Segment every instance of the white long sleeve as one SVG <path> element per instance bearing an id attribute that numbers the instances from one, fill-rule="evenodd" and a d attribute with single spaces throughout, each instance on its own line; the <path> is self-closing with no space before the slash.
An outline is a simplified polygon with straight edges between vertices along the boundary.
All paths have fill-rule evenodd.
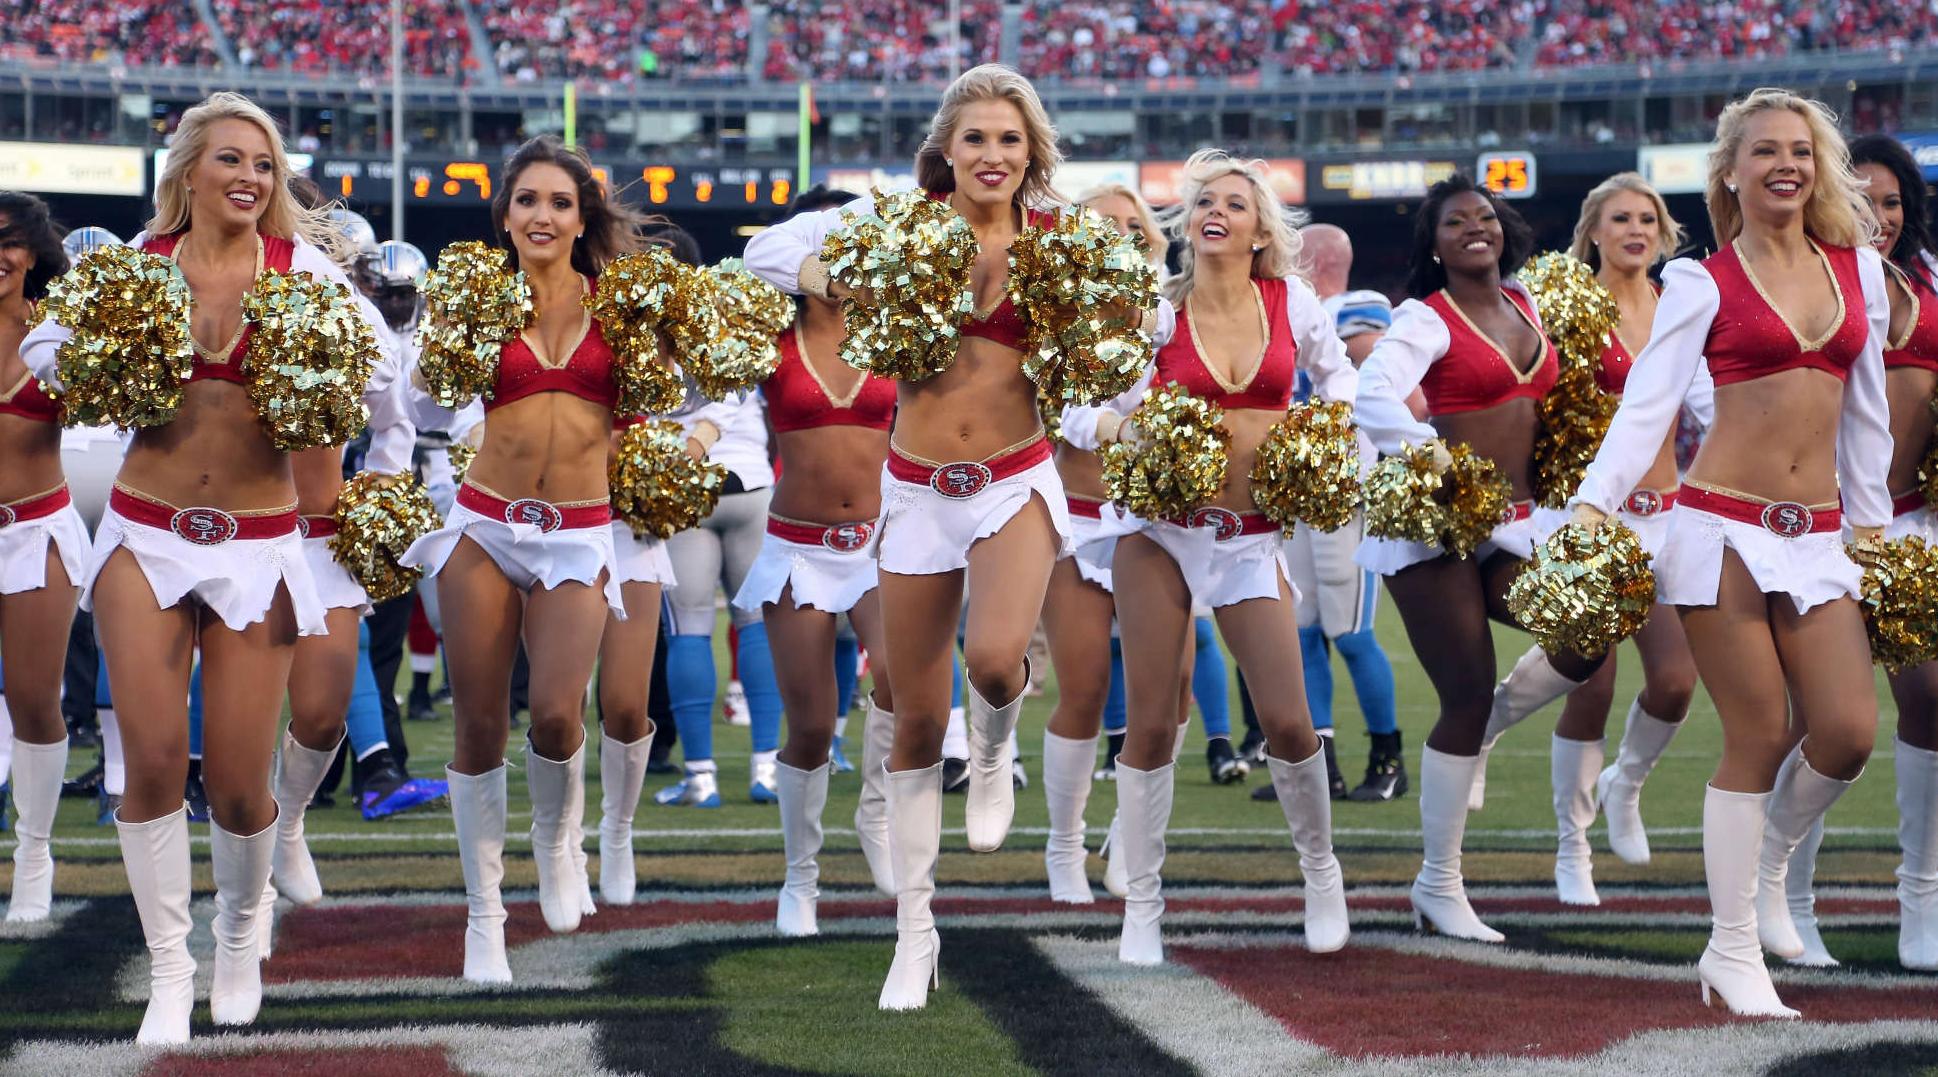
<path id="1" fill-rule="evenodd" d="M 1710 329 L 1720 307 L 1720 296 L 1714 280 L 1698 261 L 1684 258 L 1671 261 L 1663 271 L 1664 288 L 1655 313 L 1649 343 L 1634 360 L 1616 415 L 1570 506 L 1583 503 L 1612 515 L 1652 466 L 1675 423 L 1682 404 L 1705 366 L 1704 354 Z M 1708 395 L 1713 399 L 1713 382 Z"/>
<path id="2" fill-rule="evenodd" d="M 743 256 L 748 271 L 787 293 L 797 295 L 804 293 L 799 281 L 799 268 L 810 257 L 818 256 L 828 234 L 840 226 L 846 217 L 867 215 L 873 211 L 872 197 L 864 196 L 851 202 L 825 210 L 798 214 L 763 230 L 749 240 Z"/>
<path id="3" fill-rule="evenodd" d="M 1858 249 L 1859 273 L 1869 330 L 1866 341 L 1846 380 L 1836 444 L 1840 491 L 1847 520 L 1854 526 L 1885 527 L 1892 521 L 1891 500 L 1888 489 L 1888 470 L 1893 451 L 1882 352 L 1889 333 L 1890 310 L 1881 257 L 1871 248 Z"/>
<path id="4" fill-rule="evenodd" d="M 299 239 L 292 254 L 291 270 L 339 284 L 347 290 L 353 304 L 379 346 L 380 360 L 372 368 L 361 398 L 369 414 L 370 441 L 364 469 L 384 474 L 398 474 L 410 471 L 417 430 L 402 385 L 407 381 L 406 358 L 379 311 L 352 283 L 343 269 L 312 245 Z"/>
<path id="5" fill-rule="evenodd" d="M 1296 346 L 1298 365 L 1306 371 L 1312 383 L 1314 395 L 1325 401 L 1352 403 L 1356 400 L 1361 374 L 1353 364 L 1337 332 L 1336 321 L 1309 285 L 1301 278 L 1287 278 L 1286 315 Z"/>
<path id="6" fill-rule="evenodd" d="M 1417 446 L 1437 436 L 1432 425 L 1415 419 L 1405 400 L 1417 388 L 1434 363 L 1444 356 L 1450 347 L 1450 334 L 1439 314 L 1420 300 L 1408 299 L 1395 312 L 1393 323 L 1359 368 L 1354 410 L 1355 423 L 1384 455 L 1398 455 L 1404 444 Z"/>
<path id="7" fill-rule="evenodd" d="M 1074 448 L 1095 453 L 1102 448 L 1098 434 L 1099 420 L 1106 411 L 1124 418 L 1136 409 L 1155 377 L 1156 365 L 1154 357 L 1131 388 L 1109 399 L 1093 405 L 1068 405 L 1063 409 L 1059 424 L 1060 437 Z M 1168 299 L 1159 298 L 1152 336 L 1153 353 L 1168 344 L 1176 332 L 1176 312 Z"/>

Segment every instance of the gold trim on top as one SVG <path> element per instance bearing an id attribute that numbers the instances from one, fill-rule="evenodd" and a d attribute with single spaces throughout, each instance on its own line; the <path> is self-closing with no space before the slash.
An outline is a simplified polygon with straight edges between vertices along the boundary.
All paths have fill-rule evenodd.
<path id="1" fill-rule="evenodd" d="M 1901 338 L 1887 339 L 1886 350 L 1899 351 L 1908 347 L 1916 332 L 1922 304 L 1917 288 L 1908 275 L 1900 267 L 1888 260 L 1884 260 L 1884 264 L 1889 272 L 1893 275 L 1910 304 L 1910 310 Z"/>
<path id="2" fill-rule="evenodd" d="M 1790 332 L 1802 351 L 1806 353 L 1821 351 L 1837 334 L 1844 324 L 1848 313 L 1841 284 L 1826 254 L 1815 241 L 1806 237 L 1806 241 L 1816 254 L 1837 299 L 1836 315 L 1823 335 L 1814 341 L 1809 340 L 1777 305 L 1758 279 L 1740 246 L 1740 237 L 1730 243 L 1745 276 L 1767 307 Z"/>
<path id="3" fill-rule="evenodd" d="M 972 311 L 974 320 L 978 322 L 987 322 L 1009 298 L 1007 275 L 995 303 L 985 309 Z M 1017 230 L 1019 234 L 1028 227 L 1027 209 L 1019 203 L 1011 203 L 1017 212 Z"/>
<path id="4" fill-rule="evenodd" d="M 245 316 L 239 323 L 234 335 L 219 349 L 212 350 L 207 348 L 193 335 L 191 322 L 191 342 L 198 357 L 207 365 L 227 365 L 250 323 Z M 256 251 L 255 266 L 252 283 L 263 275 L 265 267 L 265 248 L 260 231 L 256 235 Z M 184 233 L 171 254 L 169 259 L 179 266 L 182 253 L 193 233 Z"/>
<path id="5" fill-rule="evenodd" d="M 571 359 L 589 336 L 593 320 L 588 309 L 581 308 L 582 319 L 578 334 L 567 351 L 563 362 L 554 362 L 539 341 L 530 336 L 537 318 L 520 331 L 520 337 L 532 352 L 536 362 L 544 369 L 557 370 L 569 367 Z M 581 275 L 582 295 L 589 294 L 591 290 L 589 282 Z"/>
<path id="6" fill-rule="evenodd" d="M 1506 348 L 1482 330 L 1472 320 L 1449 290 L 1443 288 L 1440 293 L 1469 330 L 1489 345 L 1514 376 L 1518 384 L 1530 384 L 1543 365 L 1550 344 L 1545 334 L 1520 303 L 1514 301 L 1504 288 L 1501 293 L 1515 312 L 1537 335 L 1537 346 L 1535 362 L 1525 371 L 1521 370 Z"/>
<path id="7" fill-rule="evenodd" d="M 280 507 L 260 509 L 229 509 L 216 506 L 179 506 L 171 502 L 135 489 L 119 480 L 114 480 L 113 488 L 141 501 L 177 511 L 182 511 L 186 508 L 211 508 L 223 512 L 232 517 L 270 517 L 296 513 L 298 505 L 295 501 Z"/>
<path id="8" fill-rule="evenodd" d="M 1199 364 L 1226 393 L 1235 394 L 1247 391 L 1262 371 L 1264 361 L 1271 345 L 1271 322 L 1262 293 L 1255 279 L 1250 282 L 1262 337 L 1262 345 L 1244 380 L 1236 385 L 1230 382 L 1209 363 L 1207 350 L 1198 332 L 1199 321 L 1193 313 L 1193 298 L 1187 297 L 1185 303 L 1186 320 Z"/>
<path id="9" fill-rule="evenodd" d="M 863 390 L 869 376 L 866 371 L 856 371 L 857 377 L 851 389 L 845 394 L 839 396 L 830 390 L 827 382 L 813 364 L 807 349 L 801 322 L 797 319 L 792 329 L 798 354 L 804 367 L 829 403 L 835 410 L 846 410 L 851 408 Z"/>
<path id="10" fill-rule="evenodd" d="M 933 461 L 906 451 L 891 441 L 890 447 L 893 452 L 914 463 L 933 468 L 941 468 L 957 462 L 987 463 L 1029 447 L 1044 437 L 1044 432 L 1040 429 L 1028 437 L 976 461 Z"/>
<path id="11" fill-rule="evenodd" d="M 11 388 L 0 394 L 0 404 L 8 404 L 12 403 L 29 382 L 35 379 L 31 370 L 24 370 L 21 378 Z"/>

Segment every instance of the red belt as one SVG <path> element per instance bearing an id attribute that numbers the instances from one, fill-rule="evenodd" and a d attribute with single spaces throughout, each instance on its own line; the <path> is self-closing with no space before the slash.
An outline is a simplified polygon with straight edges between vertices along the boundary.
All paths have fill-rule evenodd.
<path id="1" fill-rule="evenodd" d="M 118 485 L 110 493 L 109 508 L 118 515 L 134 523 L 172 532 L 192 544 L 212 546 L 234 539 L 255 540 L 278 538 L 295 532 L 298 527 L 298 515 L 293 507 L 281 510 L 234 513 L 217 508 L 200 506 L 181 508 L 137 494 Z"/>
<path id="2" fill-rule="evenodd" d="M 1743 498 L 1693 486 L 1682 491 L 1681 500 L 1686 507 L 1740 522 L 1758 525 L 1781 537 L 1793 538 L 1808 534 L 1838 531 L 1842 525 L 1841 507 L 1814 508 L 1795 502 L 1767 502 Z"/>
<path id="3" fill-rule="evenodd" d="M 1904 516 L 1923 509 L 1928 503 L 1923 491 L 1915 490 L 1893 499 L 1892 510 L 1894 517 Z"/>
<path id="4" fill-rule="evenodd" d="M 1053 450 L 1047 438 L 1039 438 L 1024 447 L 979 462 L 955 462 L 932 467 L 909 458 L 891 445 L 887 465 L 890 475 L 900 481 L 928 486 L 942 496 L 953 499 L 965 499 L 975 496 L 992 483 L 1020 473 L 1049 459 Z"/>
<path id="5" fill-rule="evenodd" d="M 1280 526 L 1260 512 L 1238 512 L 1218 507 L 1202 507 L 1193 510 L 1182 518 L 1169 518 L 1166 522 L 1184 528 L 1214 528 L 1218 542 L 1280 530 Z"/>
<path id="6" fill-rule="evenodd" d="M 297 521 L 298 530 L 304 539 L 332 537 L 338 533 L 338 523 L 333 515 L 301 515 Z"/>
<path id="7" fill-rule="evenodd" d="M 563 528 L 578 529 L 606 526 L 613 520 L 609 501 L 564 506 L 533 498 L 509 500 L 487 492 L 469 483 L 460 484 L 456 497 L 456 503 L 478 514 L 510 524 L 534 526 L 547 533 Z"/>
<path id="8" fill-rule="evenodd" d="M 1621 507 L 1622 511 L 1639 518 L 1648 518 L 1667 512 L 1677 504 L 1680 490 L 1659 491 L 1644 488 L 1640 488 L 1633 491 L 1624 501 Z"/>
<path id="9" fill-rule="evenodd" d="M 807 524 L 770 515 L 767 524 L 767 533 L 790 542 L 806 545 L 819 545 L 840 553 L 851 553 L 865 548 L 874 535 L 876 524 L 871 520 L 832 525 Z"/>
<path id="10" fill-rule="evenodd" d="M 1104 502 L 1100 500 L 1073 495 L 1066 495 L 1067 509 L 1070 515 L 1088 519 L 1101 520 L 1101 512 Z"/>
<path id="11" fill-rule="evenodd" d="M 29 521 L 49 516 L 72 504 L 68 487 L 64 484 L 54 490 L 44 494 L 31 496 L 15 502 L 0 504 L 0 528 L 19 522 Z"/>
<path id="12" fill-rule="evenodd" d="M 1531 517 L 1533 509 L 1533 500 L 1511 502 L 1509 506 L 1503 510 L 1500 522 L 1502 526 L 1526 520 Z"/>

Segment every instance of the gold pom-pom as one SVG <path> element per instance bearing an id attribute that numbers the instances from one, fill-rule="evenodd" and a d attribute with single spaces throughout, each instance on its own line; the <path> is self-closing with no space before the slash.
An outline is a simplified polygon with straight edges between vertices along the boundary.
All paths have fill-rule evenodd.
<path id="1" fill-rule="evenodd" d="M 1360 457 L 1350 403 L 1316 401 L 1292 407 L 1285 418 L 1272 426 L 1258 449 L 1251 475 L 1253 502 L 1263 513 L 1289 533 L 1300 520 L 1322 531 L 1333 531 L 1351 521 L 1361 502 Z"/>
<path id="2" fill-rule="evenodd" d="M 615 259 L 600 272 L 594 291 L 583 300 L 615 356 L 613 377 L 617 393 L 615 415 L 651 415 L 676 410 L 685 399 L 681 378 L 661 361 L 662 341 L 669 342 L 680 354 L 703 347 L 714 337 L 717 314 L 710 302 L 695 302 L 697 275 L 663 248 L 654 247 Z"/>
<path id="3" fill-rule="evenodd" d="M 1478 455 L 1464 443 L 1447 447 L 1453 463 L 1442 476 L 1433 473 L 1433 451 L 1430 445 L 1406 448 L 1401 454 L 1381 460 L 1365 483 L 1367 534 L 1382 538 L 1419 542 L 1444 548 L 1459 557 L 1467 557 L 1508 518 L 1512 497 L 1511 485 L 1491 459 Z"/>
<path id="4" fill-rule="evenodd" d="M 1141 237 L 1134 241 L 1094 211 L 1081 207 L 1058 214 L 1049 226 L 1031 226 L 1019 234 L 1010 246 L 1008 292 L 1029 331 L 1022 371 L 1050 398 L 1061 403 L 1089 404 L 1121 394 L 1134 385 L 1152 357 L 1151 343 L 1138 331 L 1137 318 L 1156 301 L 1156 272 L 1147 260 Z"/>
<path id="5" fill-rule="evenodd" d="M 1215 497 L 1224 487 L 1229 459 L 1230 434 L 1220 425 L 1224 411 L 1216 405 L 1190 395 L 1181 386 L 1169 385 L 1148 390 L 1131 418 L 1143 436 L 1137 445 L 1118 443 L 1105 447 L 1103 476 L 1110 498 L 1136 515 L 1149 519 L 1178 518 Z"/>
<path id="6" fill-rule="evenodd" d="M 751 389 L 766 381 L 779 366 L 781 359 L 776 338 L 793 323 L 795 311 L 789 296 L 747 271 L 740 259 L 730 259 L 702 271 L 693 302 L 717 314 L 699 322 L 712 336 L 705 346 L 685 347 L 680 352 L 682 369 L 693 376 L 702 393 L 712 399 L 722 399 L 738 391 Z"/>
<path id="7" fill-rule="evenodd" d="M 65 423 L 79 426 L 113 424 L 124 429 L 162 425 L 172 421 L 181 404 L 194 361 L 194 345 L 190 330 L 191 291 L 174 261 L 117 244 L 90 252 L 51 284 L 40 313 L 74 332 L 57 350 L 57 369 Z"/>
<path id="8" fill-rule="evenodd" d="M 1612 294 L 1598 279 L 1590 266 L 1566 253 L 1548 252 L 1534 257 L 1516 276 L 1532 295 L 1544 330 L 1560 352 L 1564 368 L 1593 370 L 1599 363 L 1612 331 L 1620 324 L 1620 308 Z"/>
<path id="9" fill-rule="evenodd" d="M 506 253 L 476 240 L 452 243 L 439 254 L 436 267 L 427 275 L 422 293 L 425 302 L 415 341 L 420 351 L 419 368 L 432 399 L 443 407 L 460 407 L 493 390 L 501 348 L 523 330 L 531 318 L 532 300 L 524 273 L 510 270 Z"/>
<path id="10" fill-rule="evenodd" d="M 723 490 L 729 470 L 723 465 L 691 458 L 685 450 L 687 438 L 679 423 L 666 420 L 647 420 L 630 426 L 623 434 L 609 461 L 609 482 L 613 512 L 638 535 L 664 539 L 698 524 L 711 514 Z"/>
<path id="11" fill-rule="evenodd" d="M 1938 508 L 1938 437 L 1934 437 L 1920 465 L 1917 474 L 1920 489 L 1928 505 Z M 1938 396 L 1934 396 L 1931 405 L 1934 414 L 1938 416 Z"/>
<path id="12" fill-rule="evenodd" d="M 446 449 L 447 457 L 452 467 L 455 481 L 461 482 L 471 463 L 477 455 L 478 446 L 466 443 L 452 442 Z"/>
<path id="13" fill-rule="evenodd" d="M 1938 550 L 1914 535 L 1898 539 L 1872 539 L 1853 545 L 1850 556 L 1864 569 L 1860 592 L 1874 660 L 1894 674 L 1938 659 Z"/>
<path id="14" fill-rule="evenodd" d="M 360 433 L 369 420 L 361 395 L 381 358 L 373 330 L 358 312 L 345 285 L 303 273 L 265 272 L 242 298 L 243 317 L 253 324 L 246 360 L 247 391 L 274 447 L 290 453 L 314 447 L 343 445 Z"/>
<path id="15" fill-rule="evenodd" d="M 832 281 L 869 293 L 867 306 L 852 300 L 844 305 L 848 333 L 839 354 L 851 366 L 893 379 L 919 381 L 948 369 L 954 360 L 961 330 L 975 314 L 970 273 L 980 249 L 970 225 L 946 203 L 917 190 L 892 194 L 874 193 L 873 212 L 850 218 L 826 237 L 821 255 Z"/>
<path id="16" fill-rule="evenodd" d="M 374 602 L 384 602 L 408 593 L 422 575 L 418 569 L 402 566 L 398 561 L 416 540 L 441 526 L 443 522 L 424 487 L 408 474 L 388 475 L 365 471 L 343 484 L 335 516 L 339 530 L 329 541 L 333 557 L 355 577 Z"/>
<path id="17" fill-rule="evenodd" d="M 1535 550 L 1534 558 L 1509 587 L 1507 599 L 1515 618 L 1545 651 L 1595 657 L 1640 631 L 1655 603 L 1656 583 L 1648 555 L 1634 531 L 1615 519 L 1593 528 L 1571 523 L 1559 529 Z"/>
<path id="18" fill-rule="evenodd" d="M 1571 366 L 1561 372 L 1553 388 L 1538 401 L 1539 426 L 1534 446 L 1535 472 L 1533 482 L 1538 502 L 1547 508 L 1564 508 L 1577 489 L 1600 448 L 1615 415 L 1620 400 L 1600 389 L 1590 369 Z"/>

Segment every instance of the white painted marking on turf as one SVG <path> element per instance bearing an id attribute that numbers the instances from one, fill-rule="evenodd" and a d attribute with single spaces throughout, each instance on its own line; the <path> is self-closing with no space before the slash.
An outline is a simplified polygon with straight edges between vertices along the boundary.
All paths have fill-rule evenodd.
<path id="1" fill-rule="evenodd" d="M 132 1042 L 104 1043 L 20 1042 L 0 1064 L 0 1077 L 61 1073 L 66 1077 L 135 1077 L 165 1051 L 168 1055 L 214 1058 L 272 1050 L 300 1052 L 416 1046 L 440 1047 L 458 1070 L 472 1077 L 523 1077 L 533 1073 L 582 1074 L 592 1077 L 621 1077 L 600 1063 L 595 1024 L 578 1023 L 508 1027 L 477 1025 L 396 1026 L 382 1029 L 261 1033 L 229 1031 L 217 1036 L 198 1036 L 186 1044 L 161 1049 L 137 1047 Z"/>

